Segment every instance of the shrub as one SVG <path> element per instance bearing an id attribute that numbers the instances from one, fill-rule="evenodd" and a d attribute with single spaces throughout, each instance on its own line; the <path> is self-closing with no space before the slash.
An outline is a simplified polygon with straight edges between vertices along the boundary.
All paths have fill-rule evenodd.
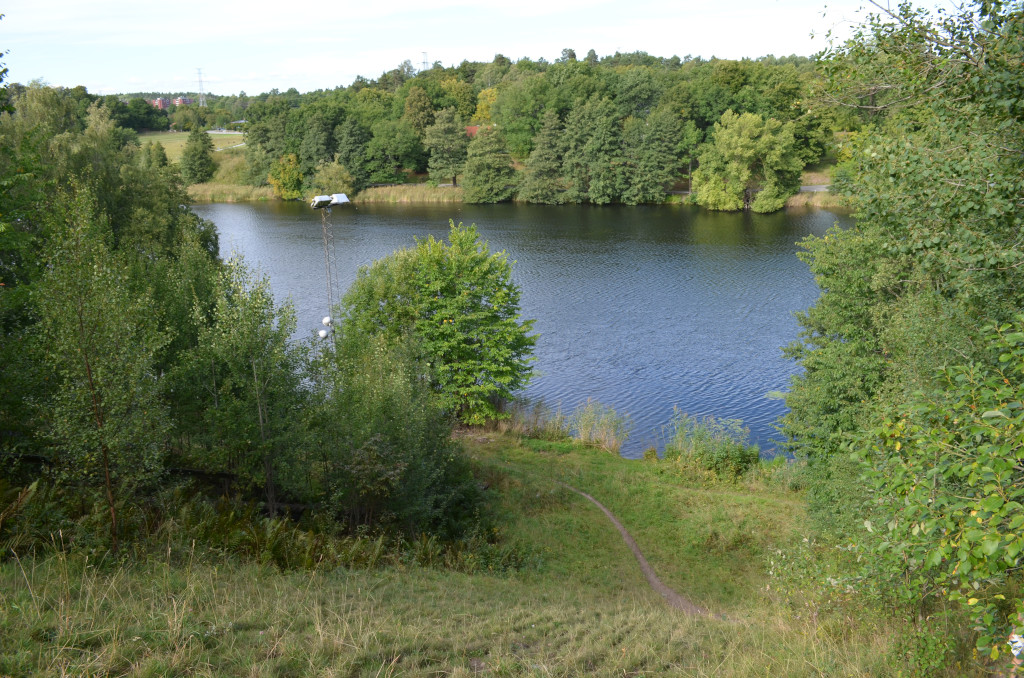
<path id="1" fill-rule="evenodd" d="M 719 419 L 709 416 L 699 419 L 676 410 L 670 424 L 673 430 L 665 449 L 665 458 L 675 458 L 713 472 L 720 477 L 736 478 L 759 462 L 759 447 L 747 443 L 749 432 L 738 419 Z"/>
<path id="2" fill-rule="evenodd" d="M 452 223 L 447 243 L 430 238 L 417 241 L 415 249 L 403 249 L 362 269 L 343 300 L 346 324 L 367 336 L 379 336 L 392 343 L 411 336 L 422 358 L 430 363 L 434 389 L 440 394 L 445 410 L 469 425 L 482 424 L 492 418 L 504 418 L 498 406 L 527 384 L 532 374 L 532 353 L 536 338 L 529 334 L 533 321 L 519 319 L 519 288 L 511 279 L 511 264 L 504 253 L 491 253 L 474 226 L 466 227 Z"/>
<path id="3" fill-rule="evenodd" d="M 319 403 L 310 426 L 315 438 L 308 465 L 313 500 L 347 524 L 350 529 L 365 525 L 395 530 L 410 535 L 428 531 L 443 538 L 456 537 L 469 528 L 477 512 L 480 494 L 462 454 L 451 438 L 451 423 L 442 410 L 438 396 L 431 391 L 426 364 L 416 359 L 408 344 L 391 343 L 382 337 L 368 337 L 351 328 L 344 328 L 335 344 L 327 347 L 313 367 Z"/>

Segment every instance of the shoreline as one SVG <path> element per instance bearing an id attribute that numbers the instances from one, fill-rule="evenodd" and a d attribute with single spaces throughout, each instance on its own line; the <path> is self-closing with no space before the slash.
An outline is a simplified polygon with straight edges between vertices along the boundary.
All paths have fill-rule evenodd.
<path id="1" fill-rule="evenodd" d="M 355 204 L 463 204 L 462 187 L 437 186 L 421 183 L 366 188 L 351 200 Z M 278 201 L 270 187 L 255 187 L 244 185 L 211 182 L 204 184 L 197 184 L 186 188 L 193 203 L 203 204 Z M 803 190 L 788 198 L 783 209 L 796 207 L 837 208 L 847 207 L 843 198 L 826 190 Z M 664 202 L 646 205 L 672 205 L 685 204 L 677 194 L 670 194 Z"/>

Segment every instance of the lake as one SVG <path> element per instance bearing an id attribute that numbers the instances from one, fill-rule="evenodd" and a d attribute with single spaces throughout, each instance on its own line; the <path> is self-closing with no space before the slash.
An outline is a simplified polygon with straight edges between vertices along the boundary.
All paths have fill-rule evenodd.
<path id="1" fill-rule="evenodd" d="M 711 212 L 688 206 L 626 207 L 511 205 L 367 205 L 334 209 L 330 217 L 335 242 L 338 284 L 344 293 L 360 266 L 414 243 L 414 237 L 445 237 L 449 219 L 475 224 L 493 251 L 505 250 L 514 262 L 513 279 L 522 289 L 522 317 L 536 319 L 536 376 L 523 395 L 567 412 L 591 398 L 630 415 L 634 429 L 621 454 L 637 458 L 651 445 L 662 448 L 663 432 L 675 408 L 693 415 L 742 419 L 765 454 L 771 456 L 777 437 L 772 423 L 786 411 L 783 401 L 767 397 L 770 392 L 785 390 L 798 367 L 781 355 L 781 347 L 797 339 L 798 327 L 792 312 L 810 307 L 820 293 L 806 265 L 796 257 L 798 241 L 809 234 L 821 235 L 834 224 L 851 225 L 851 218 L 840 212 L 810 209 L 789 210 L 769 215 Z M 197 204 L 193 211 L 216 224 L 224 257 L 236 251 L 269 277 L 277 300 L 293 299 L 298 315 L 298 337 L 313 336 L 328 311 L 320 215 L 304 203 Z"/>

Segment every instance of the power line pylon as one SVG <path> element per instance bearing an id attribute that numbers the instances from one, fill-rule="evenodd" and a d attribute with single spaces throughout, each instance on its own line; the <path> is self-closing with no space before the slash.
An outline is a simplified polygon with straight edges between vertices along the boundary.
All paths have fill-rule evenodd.
<path id="1" fill-rule="evenodd" d="M 197 68 L 198 84 L 198 107 L 206 107 L 206 102 L 202 79 L 201 68 Z"/>

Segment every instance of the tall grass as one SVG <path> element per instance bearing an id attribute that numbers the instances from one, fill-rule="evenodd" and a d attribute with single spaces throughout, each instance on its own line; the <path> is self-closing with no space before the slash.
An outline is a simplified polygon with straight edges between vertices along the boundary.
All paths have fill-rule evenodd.
<path id="1" fill-rule="evenodd" d="M 188 186 L 188 193 L 193 202 L 240 202 L 269 200 L 274 198 L 273 189 L 269 186 L 254 187 L 246 184 L 243 177 L 246 167 L 246 161 L 244 150 L 240 148 L 232 148 L 212 155 L 216 167 L 214 176 L 209 182 Z"/>
<path id="2" fill-rule="evenodd" d="M 433 186 L 425 183 L 421 184 L 406 184 L 391 186 L 372 187 L 365 189 L 358 194 L 354 200 L 358 203 L 461 203 L 463 199 L 463 191 L 461 187 L 451 187 Z"/>
<path id="3" fill-rule="evenodd" d="M 188 186 L 188 194 L 194 203 L 264 201 L 274 199 L 273 189 L 267 186 L 259 187 L 237 184 L 225 184 L 214 181 Z"/>
<path id="4" fill-rule="evenodd" d="M 0 676 L 138 675 L 255 676 L 576 676 L 881 676 L 916 675 L 893 641 L 894 621 L 882 615 L 863 620 L 845 607 L 819 609 L 775 599 L 775 583 L 760 564 L 760 554 L 791 548 L 805 519 L 798 497 L 781 490 L 739 491 L 731 484 L 697 488 L 682 483 L 661 464 L 646 464 L 573 448 L 557 454 L 527 450 L 510 437 L 478 431 L 465 439 L 511 533 L 544 555 L 540 566 L 497 577 L 485 567 L 466 572 L 427 566 L 445 557 L 435 540 L 420 538 L 404 560 L 385 559 L 378 569 L 342 569 L 326 563 L 309 570 L 283 570 L 230 557 L 208 558 L 174 538 L 163 553 L 121 564 L 61 554 L 0 562 Z M 667 607 L 649 588 L 620 536 L 597 509 L 558 484 L 559 478 L 601 499 L 626 525 L 663 581 L 725 616 L 696 618 Z M 971 675 L 969 667 L 951 667 L 947 675 Z"/>
<path id="5" fill-rule="evenodd" d="M 562 441 L 570 438 L 569 419 L 562 411 L 560 407 L 553 410 L 542 401 L 532 401 L 523 399 L 514 401 L 505 406 L 504 411 L 509 417 L 493 422 L 493 428 L 502 433 L 554 441 Z"/>
<path id="6" fill-rule="evenodd" d="M 800 192 L 788 198 L 785 204 L 786 208 L 797 207 L 816 207 L 820 208 L 843 207 L 849 207 L 849 202 L 842 196 L 834 194 L 828 191 L 823 191 L 819 192 Z"/>
<path id="7" fill-rule="evenodd" d="M 575 440 L 585 445 L 591 446 L 617 454 L 629 436 L 632 428 L 632 422 L 628 414 L 620 414 L 610 407 L 593 400 L 588 399 L 586 403 L 577 407 L 569 419 L 569 426 Z"/>
<path id="8" fill-rule="evenodd" d="M 671 432 L 665 447 L 665 458 L 678 460 L 684 464 L 709 471 L 723 477 L 736 478 L 759 462 L 759 448 L 748 443 L 749 431 L 739 419 L 720 419 L 710 416 L 698 419 L 676 409 L 669 426 Z"/>

